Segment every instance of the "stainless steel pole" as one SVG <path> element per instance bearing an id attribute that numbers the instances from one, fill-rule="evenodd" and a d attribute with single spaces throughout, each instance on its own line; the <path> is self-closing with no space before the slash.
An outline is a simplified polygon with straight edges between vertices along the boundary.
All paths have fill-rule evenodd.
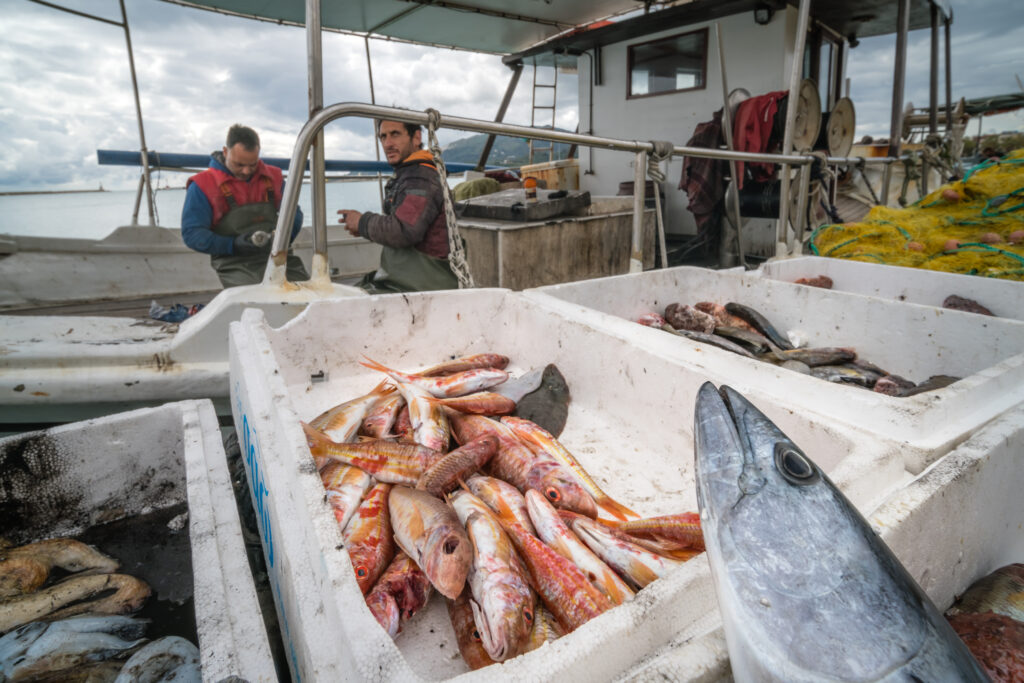
<path id="1" fill-rule="evenodd" d="M 310 180 L 313 238 L 313 250 L 311 279 L 327 286 L 330 282 L 329 266 L 327 256 L 324 133 L 322 127 L 316 134 L 310 156 Z M 321 0 L 306 0 L 306 16 L 307 70 L 309 97 L 309 114 L 311 118 L 323 108 L 322 37 Z M 303 166 L 290 166 L 289 183 L 301 186 L 303 179 Z M 290 223 L 286 229 L 290 233 L 291 227 Z"/>
<path id="2" fill-rule="evenodd" d="M 513 73 L 507 87 L 495 118 L 495 122 L 502 122 L 506 113 L 512 97 L 517 87 L 523 68 L 521 60 L 512 67 Z M 492 148 L 496 135 L 491 133 L 487 139 L 478 161 L 476 168 L 477 171 L 483 171 Z"/>
<path id="3" fill-rule="evenodd" d="M 810 0 L 800 0 L 792 60 L 782 154 L 787 156 L 792 148 L 796 111 L 802 72 L 803 56 L 809 20 Z M 783 161 L 781 167 L 780 212 L 776 235 L 776 256 L 785 255 L 791 252 L 794 243 L 788 228 L 789 218 L 789 206 L 788 198 L 791 179 L 789 165 Z"/>
<path id="4" fill-rule="evenodd" d="M 643 225 L 646 189 L 646 176 L 647 152 L 642 150 L 635 153 L 634 188 L 632 244 L 629 273 L 643 272 Z"/>
<path id="5" fill-rule="evenodd" d="M 732 124 L 723 45 L 720 27 L 720 22 L 715 22 L 715 33 L 719 56 L 723 98 L 723 114 L 722 119 L 727 149 L 733 150 Z M 733 208 L 736 219 L 734 226 L 736 233 L 736 245 L 739 263 L 745 267 L 747 266 L 742 243 L 742 222 L 740 214 L 740 203 L 738 195 L 739 182 L 737 174 L 736 160 L 729 160 L 730 172 L 734 189 L 733 196 Z"/>
<path id="6" fill-rule="evenodd" d="M 120 6 L 122 18 L 122 24 L 125 34 L 132 85 L 140 140 L 144 182 L 147 198 L 150 226 L 155 225 L 154 201 L 148 162 L 148 152 L 145 139 L 142 114 L 131 40 L 124 0 L 120 0 Z M 138 205 L 132 219 L 133 225 L 138 224 Z"/>
<path id="7" fill-rule="evenodd" d="M 375 95 L 371 55 L 369 43 L 369 33 L 364 39 L 365 50 L 367 63 L 371 103 L 375 105 Z M 372 125 L 374 143 L 373 144 L 377 161 L 380 162 L 380 148 L 377 141 L 377 130 L 375 124 Z M 383 188 L 383 177 L 379 170 L 377 173 L 379 198 L 382 206 L 384 201 Z"/>
<path id="8" fill-rule="evenodd" d="M 901 138 L 903 118 L 903 108 L 907 46 L 907 37 L 909 30 L 910 0 L 899 0 L 898 9 L 896 47 L 894 71 L 894 81 L 891 108 L 891 123 L 889 145 L 887 156 L 899 158 L 901 150 Z"/>

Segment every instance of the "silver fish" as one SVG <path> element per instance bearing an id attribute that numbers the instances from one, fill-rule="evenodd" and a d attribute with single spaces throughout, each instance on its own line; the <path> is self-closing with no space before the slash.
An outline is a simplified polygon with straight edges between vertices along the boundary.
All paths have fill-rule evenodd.
<path id="1" fill-rule="evenodd" d="M 81 665 L 114 657 L 144 642 L 140 637 L 149 621 L 116 616 L 80 616 L 50 623 L 42 622 L 29 623 L 6 634 L 0 642 L 0 650 L 3 654 L 0 664 L 0 680 L 14 681 L 52 673 Z M 134 639 L 124 641 L 121 636 Z"/>
<path id="2" fill-rule="evenodd" d="M 696 480 L 702 527 L 724 627 L 734 679 L 738 681 L 986 681 L 986 677 L 961 640 L 884 543 L 818 467 L 758 409 L 733 389 L 705 383 L 698 392 L 694 421 Z"/>
<path id="3" fill-rule="evenodd" d="M 179 636 L 166 636 L 150 642 L 133 654 L 125 663 L 114 683 L 139 683 L 145 681 L 174 681 L 174 683 L 201 683 L 200 652 L 193 643 Z"/>

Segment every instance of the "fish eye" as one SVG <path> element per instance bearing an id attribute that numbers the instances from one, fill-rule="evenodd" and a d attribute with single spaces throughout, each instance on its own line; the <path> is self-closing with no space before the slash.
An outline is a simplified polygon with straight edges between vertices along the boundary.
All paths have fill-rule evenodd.
<path id="1" fill-rule="evenodd" d="M 561 494 L 556 488 L 552 487 L 545 488 L 545 494 L 548 499 L 553 502 L 559 502 L 561 499 Z"/>
<path id="2" fill-rule="evenodd" d="M 472 633 L 472 640 L 475 642 L 482 642 L 482 638 L 481 637 L 478 629 L 474 629 Z"/>
<path id="3" fill-rule="evenodd" d="M 791 445 L 779 443 L 775 448 L 775 465 L 780 474 L 790 483 L 798 485 L 809 485 L 819 480 L 819 474 L 817 468 L 800 450 Z"/>
<path id="4" fill-rule="evenodd" d="M 366 578 L 368 575 L 368 570 L 364 566 L 360 566 L 355 569 L 356 576 L 359 578 Z"/>
<path id="5" fill-rule="evenodd" d="M 524 616 L 527 622 L 533 623 L 534 615 L 531 609 L 527 608 L 524 608 Z"/>

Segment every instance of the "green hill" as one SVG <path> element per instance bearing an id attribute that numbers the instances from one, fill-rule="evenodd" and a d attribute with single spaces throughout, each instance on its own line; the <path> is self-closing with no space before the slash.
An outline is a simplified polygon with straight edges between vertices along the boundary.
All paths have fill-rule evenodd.
<path id="1" fill-rule="evenodd" d="M 488 165 L 510 167 L 518 167 L 529 163 L 529 149 L 527 139 L 504 136 L 496 136 L 487 163 Z M 452 141 L 443 151 L 443 157 L 446 162 L 471 163 L 477 162 L 487 139 L 487 134 L 478 134 Z M 567 157 L 570 145 L 556 142 L 553 159 L 563 159 Z M 535 164 L 548 160 L 546 152 L 535 154 Z M 539 141 L 539 145 L 546 145 L 545 141 Z"/>

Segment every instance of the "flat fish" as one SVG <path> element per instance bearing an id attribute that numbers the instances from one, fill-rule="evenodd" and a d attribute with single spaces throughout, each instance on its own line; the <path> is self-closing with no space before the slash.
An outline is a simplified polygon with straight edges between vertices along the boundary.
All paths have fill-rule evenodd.
<path id="1" fill-rule="evenodd" d="M 1017 563 L 1001 567 L 972 584 L 945 613 L 947 617 L 963 614 L 993 612 L 1001 614 L 1024 623 L 1024 564 Z"/>
<path id="2" fill-rule="evenodd" d="M 935 375 L 930 377 L 916 386 L 906 390 L 899 395 L 902 397 L 908 397 L 946 387 L 960 380 L 962 378 L 946 375 Z"/>
<path id="3" fill-rule="evenodd" d="M 492 391 L 508 398 L 517 403 L 526 395 L 538 389 L 542 382 L 542 376 L 545 368 L 535 368 L 515 379 L 510 379 L 503 383 L 492 389 Z"/>
<path id="4" fill-rule="evenodd" d="M 566 424 L 571 396 L 569 387 L 564 377 L 553 363 L 543 369 L 540 386 L 517 401 L 515 415 L 529 420 L 539 425 L 556 437 L 560 435 Z"/>

